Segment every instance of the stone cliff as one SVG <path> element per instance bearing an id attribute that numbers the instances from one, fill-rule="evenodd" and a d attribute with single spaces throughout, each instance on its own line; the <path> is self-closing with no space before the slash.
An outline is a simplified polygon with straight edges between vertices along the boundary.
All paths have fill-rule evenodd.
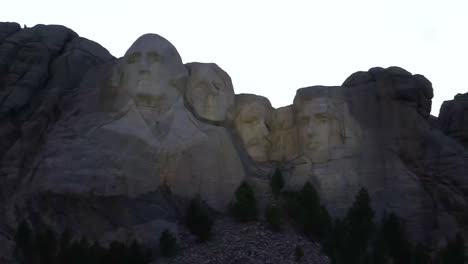
<path id="1" fill-rule="evenodd" d="M 359 188 L 366 187 L 372 198 L 374 208 L 378 214 L 394 211 L 404 219 L 413 238 L 435 247 L 457 231 L 468 232 L 468 162 L 465 122 L 465 95 L 457 95 L 454 100 L 443 104 L 439 118 L 430 117 L 433 84 L 422 75 L 414 75 L 398 67 L 378 68 L 352 74 L 341 86 L 314 86 L 298 89 L 292 105 L 274 109 L 266 97 L 250 94 L 236 94 L 229 75 L 214 63 L 183 63 L 178 51 L 169 41 L 156 34 L 146 34 L 137 39 L 122 58 L 115 58 L 104 48 L 64 27 L 40 25 L 22 29 L 16 23 L 0 23 L 0 207 L 4 213 L 0 219 L 0 241 L 11 246 L 13 231 L 20 220 L 26 219 L 34 224 L 48 223 L 60 230 L 70 228 L 91 238 L 103 241 L 136 239 L 155 245 L 163 228 L 175 229 L 178 211 L 186 199 L 198 197 L 220 213 L 225 212 L 237 187 L 245 180 L 251 184 L 262 204 L 271 198 L 269 180 L 276 167 L 284 172 L 287 190 L 299 189 L 307 182 L 313 183 L 332 215 L 341 216 L 349 206 Z"/>

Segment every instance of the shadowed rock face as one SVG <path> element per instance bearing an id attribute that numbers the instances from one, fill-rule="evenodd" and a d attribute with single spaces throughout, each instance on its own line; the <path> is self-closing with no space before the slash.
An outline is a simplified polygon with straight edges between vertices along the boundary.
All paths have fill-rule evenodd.
<path id="1" fill-rule="evenodd" d="M 461 226 L 466 225 L 466 177 L 467 167 L 463 161 L 466 157 L 465 149 L 440 131 L 430 125 L 428 113 L 432 96 L 432 84 L 421 75 L 412 75 L 400 68 L 393 67 L 387 69 L 375 68 L 366 73 L 354 73 L 344 84 L 346 88 L 346 96 L 351 114 L 359 124 L 365 136 L 360 146 L 360 185 L 367 186 L 371 193 L 375 206 L 378 210 L 387 208 L 393 210 L 406 219 L 412 235 L 419 240 L 436 244 L 445 236 L 450 236 Z"/>
<path id="2" fill-rule="evenodd" d="M 105 242 L 114 239 L 124 240 L 135 237 L 156 246 L 157 232 L 175 227 L 177 207 L 187 199 L 199 197 L 216 210 L 225 212 L 238 186 L 245 180 L 252 184 L 261 204 L 267 204 L 270 198 L 269 176 L 276 166 L 282 166 L 287 190 L 298 190 L 307 182 L 313 183 L 326 206 L 334 216 L 341 216 L 351 204 L 356 193 L 362 187 L 368 188 L 377 216 L 392 210 L 405 219 L 413 238 L 435 246 L 445 237 L 466 229 L 468 222 L 468 157 L 465 147 L 465 96 L 461 95 L 443 105 L 439 119 L 430 118 L 432 85 L 423 75 L 413 75 L 400 67 L 376 68 L 353 74 L 340 86 L 313 86 L 299 89 L 292 105 L 274 110 L 266 97 L 249 94 L 235 95 L 230 77 L 214 63 L 192 63 L 184 65 L 176 49 L 169 41 L 155 34 L 146 34 L 135 41 L 123 58 L 115 60 L 105 49 L 64 27 L 40 25 L 23 30 L 17 24 L 0 23 L 0 209 L 5 213 L 0 220 L 0 241 L 11 248 L 14 227 L 24 218 L 33 223 L 50 222 L 59 230 L 68 226 L 81 233 Z M 145 236 L 150 231 L 154 236 Z"/>
<path id="3" fill-rule="evenodd" d="M 32 197 L 34 188 L 30 183 L 35 175 L 35 171 L 42 161 L 41 149 L 47 142 L 47 138 L 51 128 L 71 104 L 65 98 L 72 94 L 78 93 L 78 88 L 83 77 L 87 71 L 97 65 L 108 62 L 114 59 L 105 49 L 98 44 L 79 36 L 71 30 L 62 26 L 54 26 L 38 25 L 32 28 L 22 29 L 15 23 L 0 23 L 0 150 L 0 210 L 4 212 L 0 218 L 0 239 L 6 242 L 0 242 L 8 250 L 12 236 L 11 231 L 21 219 L 28 218 L 28 211 L 23 209 L 25 204 L 29 201 L 37 201 Z M 0 262 L 7 262 L 8 253 L 3 251 L 0 255 Z"/>
<path id="4" fill-rule="evenodd" d="M 438 120 L 442 131 L 451 137 L 462 143 L 467 148 L 468 144 L 468 94 L 457 94 L 453 100 L 447 101 L 444 102 L 441 107 Z"/>

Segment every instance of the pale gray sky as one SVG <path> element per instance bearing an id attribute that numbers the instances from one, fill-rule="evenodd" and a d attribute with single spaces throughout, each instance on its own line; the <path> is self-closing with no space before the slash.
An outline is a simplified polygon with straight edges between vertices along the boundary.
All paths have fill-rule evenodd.
<path id="1" fill-rule="evenodd" d="M 145 33 L 156 33 L 166 38 L 176 46 L 184 62 L 214 62 L 227 71 L 233 80 L 236 93 L 254 93 L 268 97 L 275 107 L 291 104 L 297 88 L 314 85 L 340 85 L 351 73 L 377 66 L 400 66 L 413 73 L 423 74 L 433 83 L 435 95 L 432 114 L 437 115 L 442 101 L 453 98 L 454 94 L 468 92 L 466 76 L 468 71 L 468 0 L 360 0 L 356 1 L 344 0 L 294 0 L 282 1 L 266 0 L 204 1 L 159 0 L 105 1 L 24 0 L 20 1 L 6 1 L 1 4 L 0 17 L 2 21 L 12 21 L 31 26 L 38 24 L 62 24 L 72 29 L 82 36 L 100 43 L 116 57 L 121 57 L 137 37 Z"/>

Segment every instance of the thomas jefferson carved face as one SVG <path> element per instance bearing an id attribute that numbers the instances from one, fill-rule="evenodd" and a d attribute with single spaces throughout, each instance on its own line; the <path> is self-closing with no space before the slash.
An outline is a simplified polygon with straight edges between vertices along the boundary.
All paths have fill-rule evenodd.
<path id="1" fill-rule="evenodd" d="M 234 92 L 231 80 L 227 73 L 225 72 L 215 64 L 211 63 L 191 63 L 186 65 L 189 70 L 190 74 L 187 86 L 186 97 L 188 103 L 199 117 L 212 121 L 224 121 L 226 118 L 228 110 L 234 106 Z"/>
<path id="2" fill-rule="evenodd" d="M 251 157 L 257 161 L 267 161 L 271 145 L 269 138 L 272 109 L 271 105 L 266 98 L 259 96 L 247 94 L 242 94 L 240 95 L 236 95 L 236 105 L 235 126 L 236 130 L 241 138 L 244 146 Z"/>
<path id="3" fill-rule="evenodd" d="M 120 65 L 121 77 L 121 83 L 138 106 L 142 107 L 159 108 L 169 107 L 179 98 L 184 87 L 183 81 L 187 74 L 186 70 L 182 63 L 180 56 L 174 46 L 168 41 L 159 35 L 153 34 L 145 34 L 137 39 L 128 50 L 122 60 Z"/>

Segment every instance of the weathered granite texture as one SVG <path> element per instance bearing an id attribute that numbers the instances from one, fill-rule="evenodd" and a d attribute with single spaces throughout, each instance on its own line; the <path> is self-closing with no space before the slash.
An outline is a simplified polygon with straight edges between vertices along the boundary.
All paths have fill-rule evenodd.
<path id="1" fill-rule="evenodd" d="M 466 232 L 468 223 L 468 158 L 466 150 L 465 95 L 459 95 L 442 106 L 440 118 L 430 117 L 433 86 L 423 75 L 414 75 L 398 67 L 376 68 L 353 74 L 340 86 L 314 86 L 298 89 L 292 105 L 274 109 L 266 97 L 250 94 L 235 94 L 230 76 L 214 63 L 183 63 L 177 49 L 167 40 L 157 34 L 146 34 L 137 39 L 122 58 L 116 59 L 104 48 L 64 27 L 43 25 L 22 29 L 16 23 L 0 23 L 0 208 L 4 213 L 0 218 L 0 242 L 11 249 L 14 230 L 19 221 L 24 219 L 35 225 L 50 224 L 59 231 L 68 226 L 78 233 L 103 242 L 136 238 L 156 247 L 158 234 L 165 228 L 176 230 L 178 213 L 188 199 L 198 197 L 218 212 L 225 213 L 237 187 L 244 181 L 251 183 L 262 207 L 271 199 L 270 177 L 276 167 L 283 169 L 287 190 L 299 189 L 307 182 L 314 184 L 327 208 L 335 216 L 343 215 L 360 187 L 368 188 L 378 216 L 392 210 L 404 218 L 412 238 L 436 247 L 457 231 Z M 0 261 L 7 263 L 8 253 L 2 254 Z"/>

